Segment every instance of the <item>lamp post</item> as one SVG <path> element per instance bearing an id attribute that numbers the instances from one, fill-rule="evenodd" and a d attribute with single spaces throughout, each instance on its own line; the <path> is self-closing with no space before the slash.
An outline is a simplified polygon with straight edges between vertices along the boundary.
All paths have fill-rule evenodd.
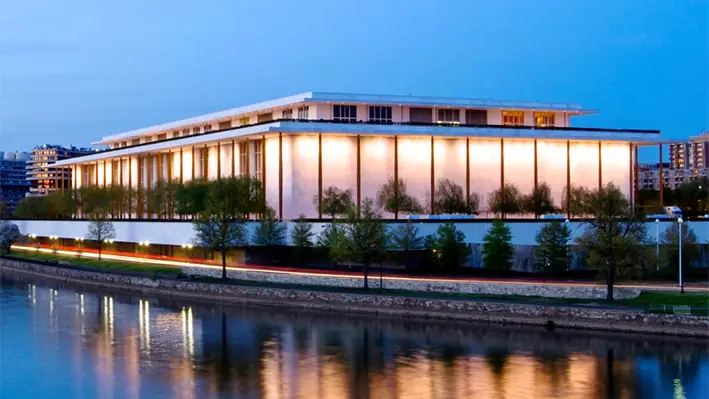
<path id="1" fill-rule="evenodd" d="M 660 260 L 659 259 L 660 254 L 659 249 L 659 219 L 655 219 L 656 229 L 656 270 L 659 271 Z"/>
<path id="2" fill-rule="evenodd" d="M 683 248 L 682 241 L 682 226 L 683 220 L 680 216 L 677 221 L 678 221 L 678 225 L 679 235 L 678 239 L 679 245 L 679 282 L 682 295 L 684 292 L 683 280 L 683 276 L 682 271 L 683 271 L 682 262 L 682 252 Z"/>
<path id="3" fill-rule="evenodd" d="M 571 264 L 569 243 L 567 241 L 566 246 L 567 254 L 566 258 L 567 262 L 567 273 L 570 269 Z M 571 236 L 570 222 L 569 218 L 565 219 L 565 225 Z"/>

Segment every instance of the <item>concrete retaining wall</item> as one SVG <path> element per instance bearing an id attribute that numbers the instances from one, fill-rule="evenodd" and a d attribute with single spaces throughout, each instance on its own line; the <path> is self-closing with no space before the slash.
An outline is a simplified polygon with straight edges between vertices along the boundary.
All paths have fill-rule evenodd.
<path id="1" fill-rule="evenodd" d="M 443 319 L 538 325 L 553 325 L 562 327 L 689 336 L 709 337 L 709 318 L 695 316 L 652 314 L 639 310 L 506 303 L 494 302 L 417 298 L 401 296 L 376 295 L 245 286 L 147 278 L 88 271 L 47 265 L 37 262 L 0 258 L 0 273 L 30 275 L 56 279 L 68 282 L 103 287 L 107 289 L 200 300 L 302 308 L 342 312 L 354 312 Z"/>
<path id="2" fill-rule="evenodd" d="M 588 285 L 574 285 L 547 283 L 529 284 L 506 282 L 496 282 L 485 281 L 479 282 L 433 279 L 422 279 L 399 277 L 382 279 L 383 288 L 393 290 L 474 294 L 534 296 L 554 298 L 606 299 L 606 286 Z M 227 269 L 227 276 L 232 279 L 262 282 L 333 287 L 359 288 L 363 287 L 363 277 L 357 276 L 340 276 L 334 277 L 309 273 L 287 273 L 248 271 L 236 269 Z M 221 277 L 221 269 L 217 268 L 210 269 L 194 267 L 182 267 L 184 274 L 217 277 Z M 642 291 L 638 288 L 614 288 L 614 298 L 619 299 L 630 299 L 638 297 Z M 369 286 L 373 288 L 380 288 L 380 278 L 374 271 L 368 278 Z"/>

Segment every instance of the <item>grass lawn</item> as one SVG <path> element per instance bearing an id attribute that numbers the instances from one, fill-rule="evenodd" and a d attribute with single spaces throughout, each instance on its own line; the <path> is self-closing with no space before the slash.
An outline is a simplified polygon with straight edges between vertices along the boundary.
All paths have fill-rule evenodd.
<path id="1" fill-rule="evenodd" d="M 688 293 L 682 294 L 678 292 L 677 293 L 655 292 L 644 292 L 638 297 L 633 299 L 617 301 L 617 303 L 627 305 L 639 305 L 643 306 L 658 305 L 683 305 L 702 308 L 709 308 L 709 294 L 699 293 Z"/>
<path id="2" fill-rule="evenodd" d="M 158 273 L 162 275 L 176 275 L 181 272 L 181 268 L 169 266 L 111 260 L 99 260 L 95 258 L 91 258 L 63 255 L 58 255 L 39 252 L 14 250 L 10 255 L 14 257 L 30 259 L 35 260 L 60 262 L 76 266 L 101 269 L 105 270 L 135 273 Z"/>

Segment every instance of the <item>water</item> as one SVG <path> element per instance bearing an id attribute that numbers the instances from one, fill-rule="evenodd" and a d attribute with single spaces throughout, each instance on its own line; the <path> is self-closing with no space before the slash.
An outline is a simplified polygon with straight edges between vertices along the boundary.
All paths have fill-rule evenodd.
<path id="1" fill-rule="evenodd" d="M 421 321 L 255 307 L 225 307 L 91 291 L 50 282 L 4 277 L 0 299 L 0 398 L 217 398 L 221 397 L 266 398 L 563 398 L 709 398 L 709 359 L 707 341 L 661 337 L 560 331 L 550 332 L 543 329 Z"/>

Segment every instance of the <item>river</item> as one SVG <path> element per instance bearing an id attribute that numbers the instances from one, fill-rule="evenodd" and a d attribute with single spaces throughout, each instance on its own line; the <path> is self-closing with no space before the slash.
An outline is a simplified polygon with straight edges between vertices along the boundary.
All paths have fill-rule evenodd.
<path id="1" fill-rule="evenodd" d="M 372 398 L 709 398 L 709 351 L 705 340 L 574 331 L 549 331 L 540 328 L 500 326 L 300 311 L 274 308 L 212 305 L 104 292 L 37 279 L 5 276 L 0 294 L 0 398 Z"/>

